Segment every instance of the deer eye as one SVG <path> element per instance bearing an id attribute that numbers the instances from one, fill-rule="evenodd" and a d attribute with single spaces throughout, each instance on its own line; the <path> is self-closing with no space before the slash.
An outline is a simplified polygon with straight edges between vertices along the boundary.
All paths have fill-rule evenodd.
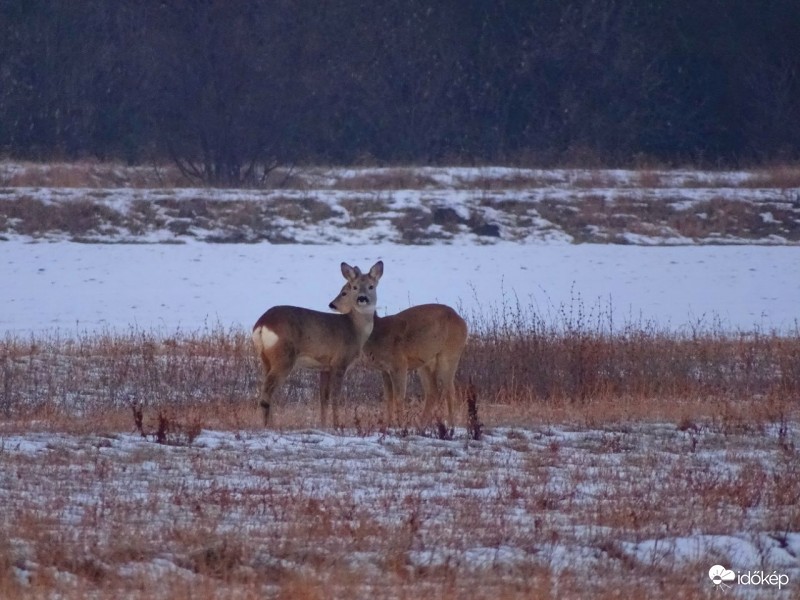
<path id="1" fill-rule="evenodd" d="M 344 291 L 342 293 L 341 291 L 341 296 L 343 297 L 347 295 L 347 293 L 348 292 Z"/>
<path id="2" fill-rule="evenodd" d="M 375 286 L 371 285 L 369 287 L 370 290 L 374 289 L 374 287 Z"/>

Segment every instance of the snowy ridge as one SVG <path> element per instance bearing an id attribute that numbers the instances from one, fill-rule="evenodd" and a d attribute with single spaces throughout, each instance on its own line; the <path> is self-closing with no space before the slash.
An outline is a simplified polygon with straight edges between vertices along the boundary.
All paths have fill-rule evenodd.
<path id="1" fill-rule="evenodd" d="M 185 188 L 67 188 L 11 186 L 0 188 L 0 239 L 59 240 L 105 243 L 261 242 L 315 244 L 488 244 L 507 241 L 523 244 L 572 243 L 606 243 L 647 245 L 743 244 L 800 245 L 800 187 L 771 186 L 744 172 L 715 173 L 682 171 L 644 172 L 617 170 L 545 170 L 488 168 L 449 168 L 309 170 L 293 175 L 290 187 L 264 190 Z"/>

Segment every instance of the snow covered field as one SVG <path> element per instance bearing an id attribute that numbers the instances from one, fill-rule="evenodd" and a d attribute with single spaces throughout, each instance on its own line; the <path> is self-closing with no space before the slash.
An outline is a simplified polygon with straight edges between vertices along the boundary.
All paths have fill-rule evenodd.
<path id="1" fill-rule="evenodd" d="M 14 523 L 4 523 L 16 582 L 33 591 L 37 581 L 49 581 L 67 597 L 80 597 L 101 586 L 106 590 L 154 590 L 152 598 L 189 597 L 223 591 L 229 597 L 299 597 L 298 584 L 325 597 L 395 598 L 400 590 L 419 597 L 544 598 L 611 597 L 612 591 L 627 590 L 635 597 L 707 598 L 716 590 L 707 573 L 716 563 L 740 573 L 760 572 L 780 574 L 784 594 L 796 593 L 800 572 L 800 534 L 797 530 L 798 463 L 787 454 L 787 440 L 797 440 L 798 432 L 767 428 L 737 433 L 722 427 L 683 431 L 671 425 L 631 424 L 597 429 L 548 426 L 532 428 L 490 428 L 482 441 L 444 441 L 415 436 L 337 434 L 314 430 L 264 433 L 203 431 L 189 446 L 165 446 L 128 434 L 92 435 L 29 434 L 1 436 L 0 503 L 14 512 Z M 735 585 L 732 597 L 784 597 L 775 585 Z M 24 541 L 25 537 L 52 540 L 46 550 Z"/>
<path id="2" fill-rule="evenodd" d="M 638 247 L 607 245 L 532 245 L 516 244 L 427 246 L 375 245 L 350 247 L 342 245 L 221 245 L 196 243 L 181 245 L 104 245 L 8 241 L 0 244 L 0 331 L 19 333 L 57 328 L 66 332 L 128 327 L 195 330 L 208 323 L 249 327 L 266 308 L 278 304 L 292 304 L 323 310 L 341 287 L 340 261 L 367 267 L 382 258 L 387 268 L 378 293 L 382 313 L 392 313 L 414 304 L 437 301 L 460 307 L 467 313 L 491 314 L 506 304 L 518 302 L 545 316 L 555 316 L 562 307 L 577 309 L 580 300 L 587 308 L 612 309 L 618 324 L 628 320 L 651 320 L 677 330 L 689 325 L 719 325 L 728 330 L 796 330 L 800 304 L 800 248 L 789 246 Z"/>

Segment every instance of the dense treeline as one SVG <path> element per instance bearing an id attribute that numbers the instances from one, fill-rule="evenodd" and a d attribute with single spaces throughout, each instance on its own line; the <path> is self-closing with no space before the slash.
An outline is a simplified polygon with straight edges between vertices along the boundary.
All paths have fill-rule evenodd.
<path id="1" fill-rule="evenodd" d="M 4 0 L 0 5 L 0 154 L 21 158 L 45 159 L 93 156 L 137 162 L 172 157 L 188 172 L 209 182 L 251 182 L 272 165 L 299 162 L 449 162 L 498 161 L 546 164 L 596 161 L 607 165 L 647 160 L 731 165 L 798 158 L 800 148 L 800 3 L 795 0 L 440 0 L 347 0 L 302 2 L 287 0 Z"/>

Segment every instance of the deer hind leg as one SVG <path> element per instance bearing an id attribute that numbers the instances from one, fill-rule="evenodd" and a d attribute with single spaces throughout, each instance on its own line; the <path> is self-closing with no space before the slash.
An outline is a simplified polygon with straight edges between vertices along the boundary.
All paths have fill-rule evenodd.
<path id="1" fill-rule="evenodd" d="M 264 367 L 264 374 L 262 386 L 259 399 L 259 404 L 263 412 L 263 420 L 266 427 L 272 426 L 274 421 L 274 402 L 273 397 L 276 390 L 285 381 L 292 369 L 294 361 L 288 356 L 281 358 L 279 355 L 262 352 L 261 357 Z"/>
<path id="2" fill-rule="evenodd" d="M 440 355 L 436 357 L 435 365 L 432 369 L 428 367 L 432 371 L 433 387 L 436 392 L 432 394 L 423 413 L 423 420 L 429 420 L 434 403 L 441 404 L 442 396 L 446 400 L 448 419 L 448 424 L 454 427 L 455 415 L 454 407 L 455 395 L 454 377 L 458 364 L 458 359 L 453 360 L 444 356 Z"/>
<path id="3" fill-rule="evenodd" d="M 396 402 L 392 380 L 390 373 L 386 371 L 381 371 L 381 375 L 384 395 L 383 393 L 386 412 L 386 425 L 392 425 L 394 417 L 396 413 Z"/>
<path id="4" fill-rule="evenodd" d="M 461 357 L 461 353 L 451 356 L 442 362 L 439 373 L 442 382 L 443 392 L 446 396 L 448 413 L 451 425 L 455 425 L 455 403 L 457 399 L 455 384 L 455 377 Z"/>
<path id="5" fill-rule="evenodd" d="M 434 405 L 437 401 L 439 395 L 435 375 L 434 365 L 427 364 L 417 369 L 423 389 L 424 405 L 422 416 L 422 421 L 427 422 L 430 418 Z"/>

